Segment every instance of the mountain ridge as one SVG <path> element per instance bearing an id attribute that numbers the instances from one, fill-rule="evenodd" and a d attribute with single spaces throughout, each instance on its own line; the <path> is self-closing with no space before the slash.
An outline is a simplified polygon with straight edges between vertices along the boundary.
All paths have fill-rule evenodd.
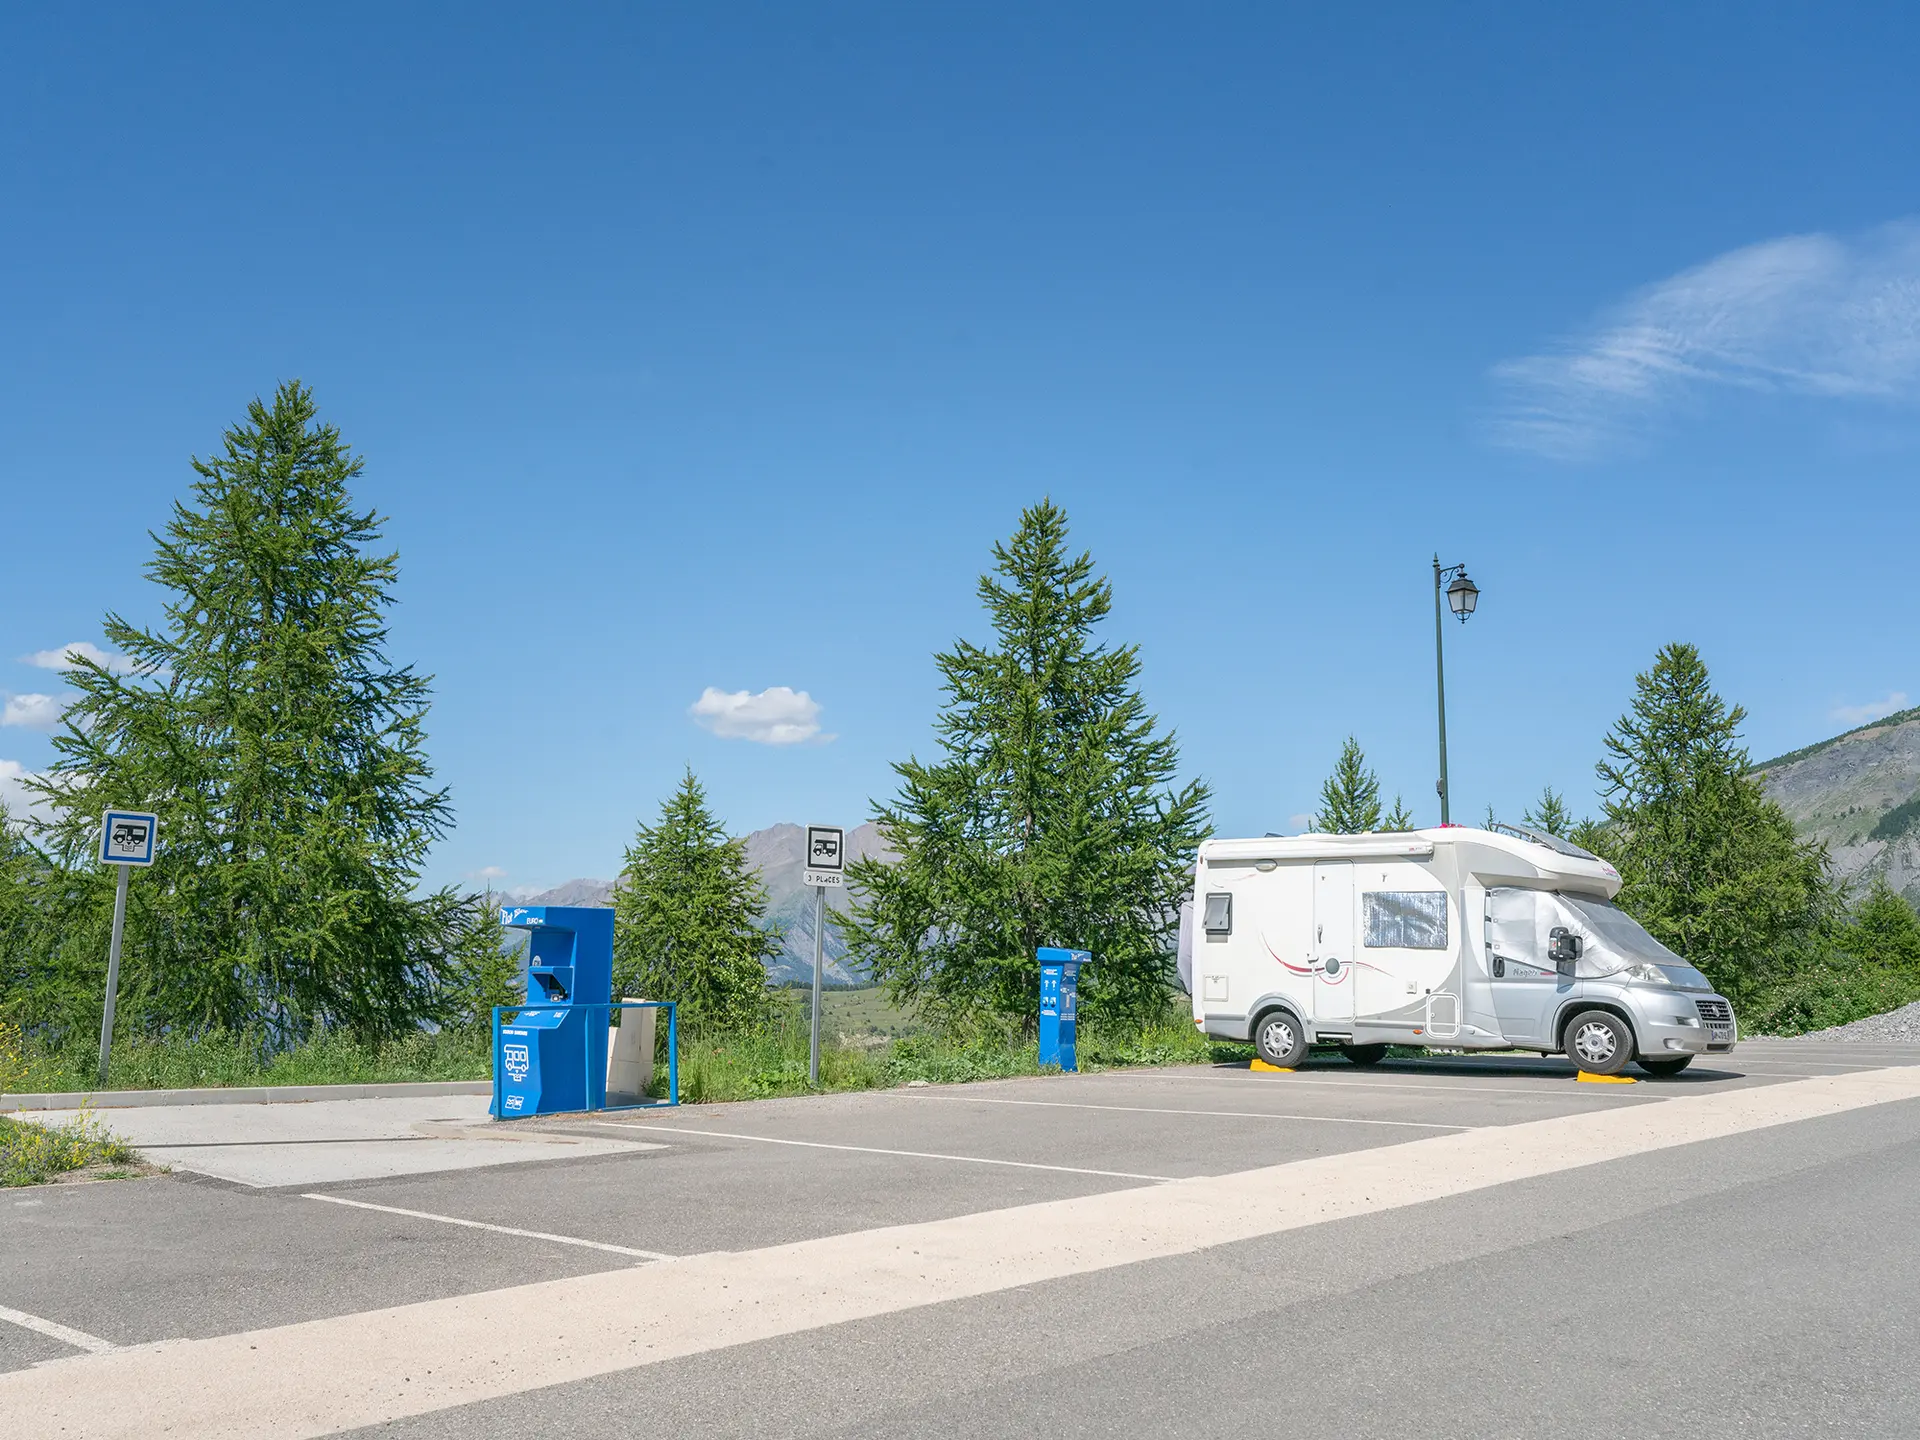
<path id="1" fill-rule="evenodd" d="M 1802 835 L 1826 844 L 1836 878 L 1855 893 L 1880 877 L 1911 901 L 1920 905 L 1920 708 L 1915 706 L 1750 767 L 1772 799 L 1779 803 Z"/>

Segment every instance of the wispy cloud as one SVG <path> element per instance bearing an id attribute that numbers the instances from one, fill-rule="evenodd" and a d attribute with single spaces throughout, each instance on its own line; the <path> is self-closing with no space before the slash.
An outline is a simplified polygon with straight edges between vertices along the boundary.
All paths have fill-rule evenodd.
<path id="1" fill-rule="evenodd" d="M 1850 240 L 1823 234 L 1782 237 L 1737 249 L 1641 290 L 1604 314 L 1585 331 L 1544 352 L 1505 362 L 1494 369 L 1502 399 L 1493 435 L 1499 443 L 1562 460 L 1591 459 L 1638 439 L 1648 425 L 1677 404 L 1718 386 L 1832 398 L 1901 403 L 1920 402 L 1920 223 L 1902 221 Z"/>
<path id="2" fill-rule="evenodd" d="M 505 868 L 493 864 L 468 873 L 466 878 L 485 881 L 504 879 L 508 872 Z"/>
<path id="3" fill-rule="evenodd" d="M 808 743 L 824 744 L 837 737 L 821 733 L 819 718 L 821 707 L 808 693 L 777 685 L 758 692 L 727 692 L 708 686 L 688 710 L 697 723 L 718 736 L 778 746 Z"/>
<path id="4" fill-rule="evenodd" d="M 50 731 L 56 728 L 70 696 L 58 696 L 36 693 L 2 693 L 0 697 L 0 726 L 9 726 L 41 731 Z"/>
<path id="5" fill-rule="evenodd" d="M 1884 699 L 1857 705 L 1840 705 L 1832 709 L 1829 713 L 1832 720 L 1851 727 L 1868 723 L 1905 708 L 1909 698 L 1905 692 L 1895 691 L 1888 694 Z"/>
<path id="6" fill-rule="evenodd" d="M 75 668 L 75 655 L 88 660 L 115 674 L 131 674 L 135 668 L 135 662 L 129 657 L 108 652 L 89 641 L 78 641 L 52 649 L 39 651 L 21 658 L 23 663 L 43 669 L 63 671 Z"/>

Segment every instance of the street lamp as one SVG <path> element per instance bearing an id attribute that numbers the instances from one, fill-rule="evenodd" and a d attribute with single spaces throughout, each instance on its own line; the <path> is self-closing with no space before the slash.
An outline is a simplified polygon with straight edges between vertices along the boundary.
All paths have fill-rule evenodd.
<path id="1" fill-rule="evenodd" d="M 1463 624 L 1476 608 L 1479 591 L 1466 573 L 1464 564 L 1442 567 L 1436 553 L 1433 559 L 1438 712 L 1439 772 L 1437 788 L 1442 826 L 1450 823 L 1445 706 L 1443 642 L 1441 597 L 1443 581 L 1451 581 L 1444 587 L 1447 605 Z"/>

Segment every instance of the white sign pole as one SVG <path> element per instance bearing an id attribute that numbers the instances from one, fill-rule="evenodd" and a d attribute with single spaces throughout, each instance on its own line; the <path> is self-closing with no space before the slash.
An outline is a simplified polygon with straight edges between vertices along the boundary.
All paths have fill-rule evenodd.
<path id="1" fill-rule="evenodd" d="M 120 963 L 131 866 L 122 864 L 118 869 L 105 998 L 99 1053 L 98 1082 L 103 1089 L 108 1083 L 108 1067 L 116 1004 L 118 975 Z"/>
<path id="2" fill-rule="evenodd" d="M 819 1084 L 819 1067 L 822 1026 L 821 1012 L 823 977 L 825 886 L 815 886 L 815 890 L 810 1063 L 810 1086 L 817 1089 Z"/>

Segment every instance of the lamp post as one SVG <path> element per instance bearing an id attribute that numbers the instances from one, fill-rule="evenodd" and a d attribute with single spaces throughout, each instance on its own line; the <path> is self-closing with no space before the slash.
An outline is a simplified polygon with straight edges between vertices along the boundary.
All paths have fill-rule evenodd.
<path id="1" fill-rule="evenodd" d="M 1464 564 L 1442 567 L 1436 553 L 1433 559 L 1438 714 L 1439 764 L 1438 793 L 1442 826 L 1450 823 L 1444 680 L 1442 589 L 1444 581 L 1447 605 L 1463 624 L 1476 608 L 1479 591 L 1466 573 Z"/>

